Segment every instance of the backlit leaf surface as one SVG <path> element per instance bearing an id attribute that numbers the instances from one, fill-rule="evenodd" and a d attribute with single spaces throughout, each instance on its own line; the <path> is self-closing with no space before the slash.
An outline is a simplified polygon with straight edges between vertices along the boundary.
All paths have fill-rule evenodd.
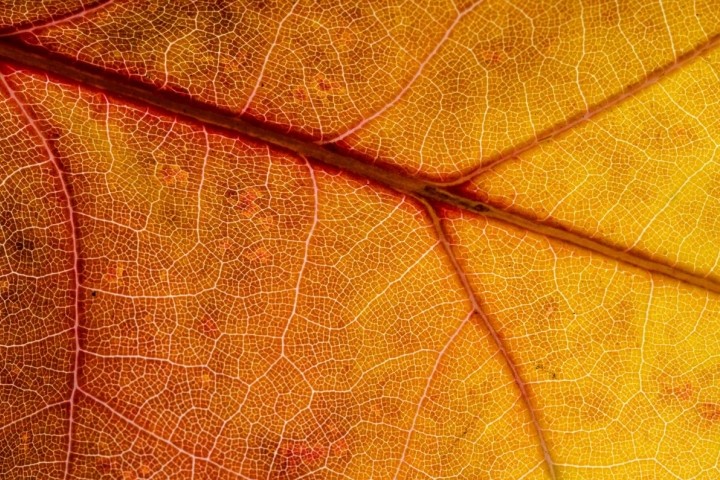
<path id="1" fill-rule="evenodd" d="M 718 478 L 720 457 L 720 195 L 717 156 L 720 16 L 714 2 L 428 2 L 118 1 L 0 3 L 0 356 L 0 475 L 4 478 L 110 479 L 481 478 Z"/>

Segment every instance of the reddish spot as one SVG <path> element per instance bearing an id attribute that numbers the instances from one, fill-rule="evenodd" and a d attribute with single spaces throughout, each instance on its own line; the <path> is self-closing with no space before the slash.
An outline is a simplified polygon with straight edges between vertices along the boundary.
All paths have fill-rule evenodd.
<path id="1" fill-rule="evenodd" d="M 489 49 L 482 50 L 479 55 L 480 57 L 486 65 L 498 65 L 502 64 L 507 61 L 508 57 L 507 52 L 494 48 L 487 48 Z"/>
<path id="2" fill-rule="evenodd" d="M 289 443 L 280 448 L 280 454 L 283 459 L 283 465 L 287 471 L 297 471 L 303 467 L 315 467 L 320 465 L 327 456 L 328 452 L 328 448 L 318 443 L 313 444 L 309 444 L 305 442 Z"/>
<path id="3" fill-rule="evenodd" d="M 698 405 L 698 412 L 704 419 L 715 422 L 720 421 L 720 404 L 716 403 L 706 402 Z"/>
<path id="4" fill-rule="evenodd" d="M 163 184 L 168 186 L 180 183 L 185 183 L 188 179 L 188 173 L 183 170 L 179 166 L 175 165 L 164 165 L 159 168 L 158 172 L 158 176 L 160 180 Z"/>
<path id="5" fill-rule="evenodd" d="M 276 226 L 277 222 L 275 217 L 270 215 L 266 215 L 259 218 L 255 222 L 259 230 L 265 233 L 270 232 L 272 228 Z"/>
<path id="6" fill-rule="evenodd" d="M 117 264 L 115 265 L 111 265 L 103 277 L 104 282 L 112 284 L 122 285 L 122 278 L 124 270 L 124 266 L 121 264 Z"/>
<path id="7" fill-rule="evenodd" d="M 314 78 L 316 87 L 318 92 L 326 93 L 332 90 L 336 90 L 340 88 L 339 84 L 330 80 L 326 78 L 324 74 L 317 74 Z"/>
<path id="8" fill-rule="evenodd" d="M 331 448 L 330 451 L 331 456 L 336 457 L 342 457 L 349 452 L 349 447 L 346 440 L 343 437 L 334 443 Z"/>
<path id="9" fill-rule="evenodd" d="M 141 476 L 141 478 L 148 478 L 152 472 L 152 469 L 146 464 L 144 463 L 139 466 L 138 471 L 138 472 Z"/>
<path id="10" fill-rule="evenodd" d="M 27 455 L 29 453 L 30 447 L 29 449 L 30 443 L 30 437 L 29 433 L 25 432 L 23 432 L 20 437 L 21 442 L 21 446 L 23 454 Z"/>
<path id="11" fill-rule="evenodd" d="M 132 470 L 125 470 L 124 472 L 123 470 L 122 480 L 137 480 L 138 478 L 137 474 Z"/>
<path id="12" fill-rule="evenodd" d="M 221 240 L 220 241 L 218 245 L 221 252 L 225 252 L 229 250 L 231 250 L 234 245 L 230 238 L 225 238 Z"/>
<path id="13" fill-rule="evenodd" d="M 689 382 L 685 382 L 678 385 L 667 385 L 663 386 L 662 390 L 662 394 L 672 396 L 676 398 L 681 401 L 686 401 L 690 400 L 694 397 L 695 391 L 692 384 Z"/>
<path id="14" fill-rule="evenodd" d="M 199 329 L 202 334 L 209 337 L 214 339 L 219 337 L 220 331 L 216 322 L 212 316 L 204 314 L 200 321 Z"/>
<path id="15" fill-rule="evenodd" d="M 328 91 L 332 89 L 333 88 L 332 83 L 326 80 L 327 79 L 323 79 L 318 82 L 318 88 L 322 91 Z"/>
<path id="16" fill-rule="evenodd" d="M 261 197 L 261 193 L 258 189 L 252 188 L 246 191 L 240 192 L 235 190 L 227 189 L 224 195 L 228 202 L 246 218 L 250 218 L 260 211 L 260 207 L 256 204 L 256 200 Z"/>
<path id="17" fill-rule="evenodd" d="M 300 102 L 304 102 L 307 98 L 306 88 L 299 86 L 294 89 L 293 88 L 292 94 L 295 99 Z"/>
<path id="18" fill-rule="evenodd" d="M 100 457 L 95 460 L 96 470 L 102 474 L 110 474 L 114 469 L 114 461 L 109 458 Z"/>
<path id="19" fill-rule="evenodd" d="M 252 263 L 268 264 L 271 259 L 271 255 L 269 251 L 264 247 L 260 246 L 251 251 L 244 253 L 244 258 Z"/>

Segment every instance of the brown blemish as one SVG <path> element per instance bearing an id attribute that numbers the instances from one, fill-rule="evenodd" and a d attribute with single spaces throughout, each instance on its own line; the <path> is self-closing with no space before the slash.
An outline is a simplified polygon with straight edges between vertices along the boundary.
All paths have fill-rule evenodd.
<path id="1" fill-rule="evenodd" d="M 668 400 L 673 399 L 683 402 L 687 402 L 695 399 L 696 395 L 696 391 L 692 383 L 688 381 L 684 381 L 676 382 L 673 380 L 668 383 L 661 384 L 660 389 L 660 396 Z"/>
<path id="2" fill-rule="evenodd" d="M 320 443 L 312 443 L 304 441 L 299 442 L 293 441 L 283 443 L 279 450 L 280 462 L 280 469 L 289 473 L 291 478 L 297 474 L 307 473 L 306 469 L 320 466 L 324 458 L 326 458 L 330 448 Z"/>
<path id="3" fill-rule="evenodd" d="M 255 202 L 262 197 L 262 192 L 256 188 L 252 188 L 240 191 L 233 189 L 227 189 L 224 194 L 227 203 L 239 212 L 244 218 L 251 218 L 257 214 L 262 208 Z"/>
<path id="4" fill-rule="evenodd" d="M 118 285 L 122 285 L 123 281 L 124 265 L 120 263 L 109 266 L 106 272 L 103 276 L 103 282 L 107 284 Z"/>
<path id="5" fill-rule="evenodd" d="M 263 246 L 260 246 L 250 251 L 246 251 L 243 255 L 244 258 L 251 263 L 256 264 L 268 264 L 272 257 L 271 253 Z"/>
<path id="6" fill-rule="evenodd" d="M 292 90 L 292 96 L 297 102 L 302 103 L 306 102 L 308 98 L 308 95 L 305 87 L 303 86 L 298 86 L 293 89 Z"/>
<path id="7" fill-rule="evenodd" d="M 697 405 L 697 410 L 700 416 L 704 419 L 713 422 L 720 422 L 720 404 L 712 402 L 704 402 Z"/>
<path id="8" fill-rule="evenodd" d="M 163 185 L 168 186 L 186 185 L 190 175 L 178 165 L 163 165 L 158 168 L 157 177 Z"/>
<path id="9" fill-rule="evenodd" d="M 104 457 L 98 457 L 95 461 L 95 467 L 97 471 L 103 475 L 108 475 L 112 473 L 115 469 L 115 463 L 112 459 Z"/>
<path id="10" fill-rule="evenodd" d="M 211 315 L 205 314 L 199 319 L 198 330 L 204 335 L 213 339 L 215 339 L 219 337 L 221 333 L 215 320 Z"/>

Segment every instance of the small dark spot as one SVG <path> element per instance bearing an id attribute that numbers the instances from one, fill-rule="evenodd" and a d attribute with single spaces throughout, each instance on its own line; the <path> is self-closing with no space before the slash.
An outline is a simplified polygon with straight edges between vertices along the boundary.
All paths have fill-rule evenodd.
<path id="1" fill-rule="evenodd" d="M 25 250 L 29 251 L 33 251 L 35 248 L 34 242 L 31 240 L 21 240 L 23 241 L 18 241 L 15 243 L 15 247 L 18 252 Z"/>
<path id="2" fill-rule="evenodd" d="M 97 292 L 96 291 L 92 291 L 91 294 L 92 297 L 96 297 L 97 296 Z"/>
<path id="3" fill-rule="evenodd" d="M 477 204 L 472 207 L 474 211 L 475 211 L 479 213 L 484 213 L 489 211 L 489 209 L 485 206 L 481 204 Z"/>

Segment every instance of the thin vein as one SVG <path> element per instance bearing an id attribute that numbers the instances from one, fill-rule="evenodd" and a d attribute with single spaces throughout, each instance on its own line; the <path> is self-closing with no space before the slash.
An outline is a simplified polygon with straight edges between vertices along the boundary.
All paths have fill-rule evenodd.
<path id="1" fill-rule="evenodd" d="M 293 319 L 297 312 L 303 275 L 308 261 L 311 241 L 318 223 L 319 209 L 319 192 L 314 170 L 308 159 L 303 157 L 307 166 L 313 189 L 314 206 L 313 207 L 313 219 L 305 241 L 303 259 L 298 275 L 294 293 L 294 297 L 292 309 L 281 336 L 281 349 L 280 358 L 287 358 L 286 349 L 286 337 Z M 269 479 L 280 452 L 281 442 L 279 442 L 273 454 L 272 462 L 268 471 L 268 479 Z M 299 368 L 295 367 L 305 381 L 308 382 L 304 374 Z M 285 424 L 282 429 L 284 431 L 287 424 Z"/>
<path id="2" fill-rule="evenodd" d="M 285 22 L 293 15 L 294 11 L 299 3 L 299 0 L 297 0 L 290 9 L 287 14 L 278 24 L 277 30 L 273 41 L 266 54 L 258 77 L 252 91 L 248 97 L 245 106 L 241 109 L 241 114 L 243 114 L 248 110 L 262 83 L 267 65 L 280 36 L 280 33 Z"/>
<path id="3" fill-rule="evenodd" d="M 679 57 L 675 57 L 673 61 L 654 70 L 637 82 L 615 94 L 593 105 L 589 109 L 552 126 L 536 135 L 528 141 L 485 161 L 479 166 L 451 180 L 432 183 L 439 186 L 455 186 L 465 183 L 486 172 L 537 147 L 541 144 L 553 139 L 583 124 L 633 98 L 645 90 L 697 59 L 702 57 L 720 45 L 720 34 L 716 34 Z"/>
<path id="4" fill-rule="evenodd" d="M 321 144 L 338 142 L 361 129 L 368 123 L 372 121 L 387 111 L 400 101 L 410 89 L 417 80 L 421 77 L 422 73 L 425 68 L 441 49 L 450 37 L 454 30 L 463 18 L 484 2 L 484 0 L 479 0 L 470 5 L 469 7 L 459 13 L 428 55 L 421 61 L 417 70 L 409 81 L 392 100 L 384 105 L 372 114 L 364 118 L 354 126 L 343 133 L 336 136 L 329 140 L 318 142 Z"/>
<path id="5" fill-rule="evenodd" d="M 475 313 L 479 316 L 506 364 L 511 372 L 514 382 L 520 393 L 521 399 L 530 417 L 533 428 L 536 433 L 542 454 L 552 480 L 556 480 L 555 467 L 546 440 L 535 411 L 531 403 L 526 385 L 501 338 L 483 310 L 477 297 L 463 269 L 460 265 L 451 246 L 441 222 L 435 210 L 426 202 L 421 200 L 428 212 L 439 240 L 472 306 Z"/>
<path id="6" fill-rule="evenodd" d="M 428 376 L 423 392 L 417 404 L 410 427 L 408 431 L 401 455 L 393 479 L 397 480 L 400 474 L 402 467 L 405 463 L 405 460 L 414 431 L 423 406 L 424 406 L 429 394 L 431 385 L 442 361 L 450 347 L 473 315 L 474 311 L 470 311 L 449 338 L 438 353 L 431 372 Z"/>
<path id="7" fill-rule="evenodd" d="M 10 97 L 17 105 L 22 115 L 41 142 L 61 185 L 62 193 L 65 198 L 68 215 L 69 227 L 71 232 L 72 250 L 73 277 L 74 285 L 73 294 L 74 316 L 72 329 L 74 337 L 73 372 L 72 385 L 69 401 L 68 432 L 68 439 L 64 477 L 68 479 L 70 472 L 70 459 L 71 459 L 75 409 L 75 398 L 77 394 L 79 383 L 79 368 L 81 347 L 79 338 L 80 322 L 80 313 L 79 309 L 80 297 L 80 281 L 79 266 L 80 258 L 77 234 L 76 216 L 73 205 L 70 189 L 59 161 L 41 131 L 34 118 L 28 111 L 23 102 L 19 99 L 7 80 L 6 75 L 0 72 L 0 81 Z"/>

